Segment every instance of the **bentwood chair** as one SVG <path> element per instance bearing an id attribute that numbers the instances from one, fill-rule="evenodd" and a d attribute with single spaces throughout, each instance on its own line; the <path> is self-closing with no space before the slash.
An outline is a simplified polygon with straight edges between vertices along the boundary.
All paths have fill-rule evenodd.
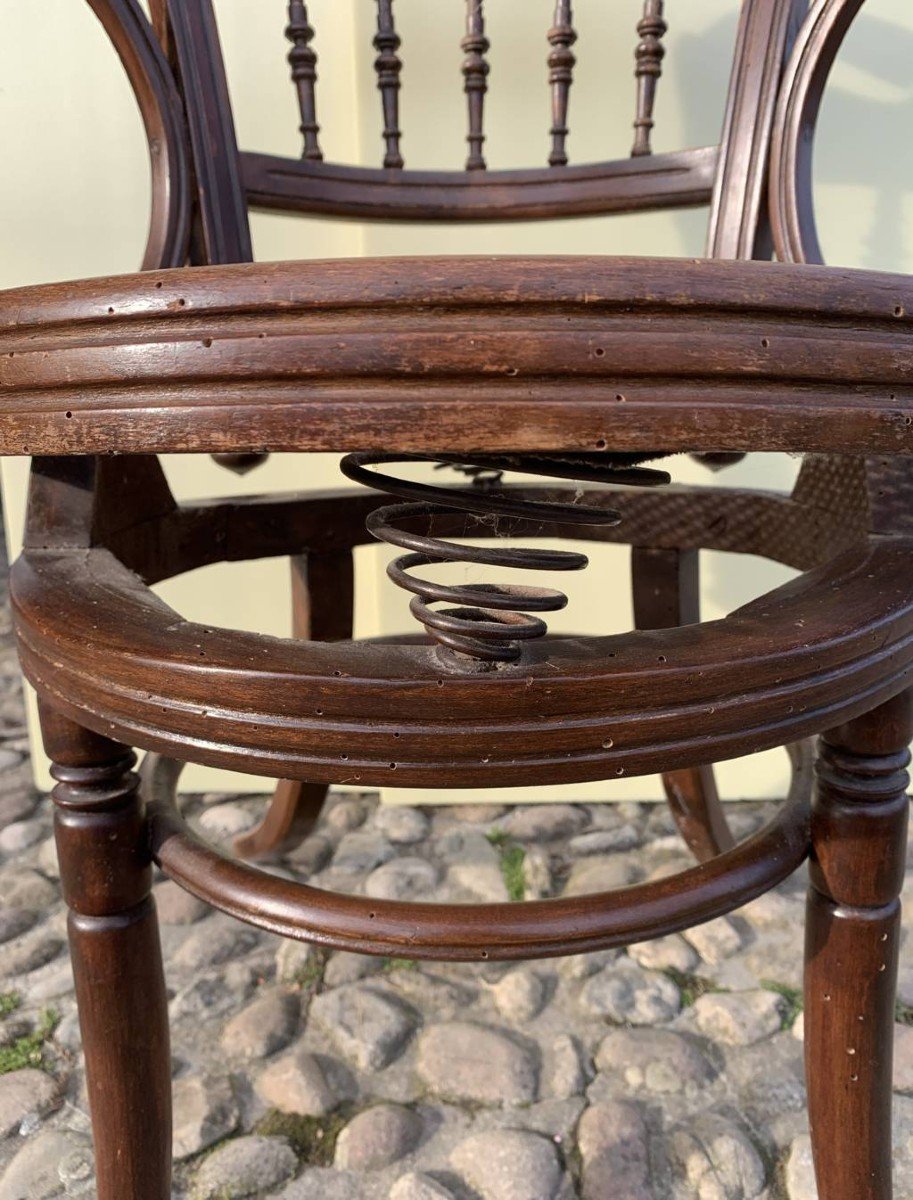
<path id="1" fill-rule="evenodd" d="M 818 104 L 830 67 L 861 0 L 816 0 L 806 15 L 788 0 L 745 0 L 722 141 L 714 148 L 651 156 L 648 139 L 662 46 L 661 3 L 648 0 L 639 49 L 635 156 L 576 168 L 564 160 L 573 35 L 569 3 L 559 1 L 549 67 L 555 107 L 549 168 L 519 172 L 482 171 L 486 48 L 481 0 L 469 0 L 465 67 L 471 146 L 465 172 L 417 173 L 402 166 L 397 125 L 398 48 L 391 3 L 378 3 L 378 61 L 387 154 L 380 170 L 324 164 L 319 151 L 312 30 L 296 0 L 289 25 L 306 148 L 300 162 L 237 152 L 209 0 L 176 0 L 153 11 L 173 72 L 134 0 L 91 0 L 129 71 L 150 137 L 155 186 L 147 267 L 181 268 L 189 256 L 224 263 L 5 293 L 0 327 L 1 451 L 34 455 L 26 548 L 13 570 L 12 589 L 23 669 L 39 693 L 46 746 L 55 764 L 58 843 L 87 1066 L 101 1200 L 166 1200 L 170 1184 L 170 1081 L 166 1000 L 150 878 L 152 862 L 194 894 L 261 928 L 337 948 L 431 959 L 524 959 L 629 944 L 720 916 L 782 881 L 811 853 L 806 974 L 808 1105 L 823 1200 L 889 1200 L 891 1041 L 905 839 L 913 617 L 911 281 L 900 277 L 802 265 L 816 256 L 809 161 Z M 181 763 L 189 759 L 325 788 L 338 780 L 444 788 L 571 782 L 666 771 L 703 862 L 677 876 L 600 894 L 509 905 L 410 904 L 330 893 L 272 876 L 208 847 L 183 822 L 174 796 Z M 434 259 L 248 264 L 246 203 L 347 216 L 507 219 L 710 202 L 710 254 L 720 261 L 577 258 Z M 635 546 L 640 631 L 609 637 L 549 637 L 539 617 L 561 602 L 550 590 L 431 584 L 420 577 L 429 563 L 460 561 L 549 570 L 582 565 L 578 557 L 502 544 L 496 552 L 450 541 L 495 514 L 526 538 L 566 536 Z M 293 555 L 307 618 L 291 641 L 185 622 L 149 591 L 152 583 L 210 562 Z M 175 505 L 154 455 L 179 450 L 238 455 L 345 451 L 344 473 L 368 488 L 334 494 Z M 771 825 L 735 846 L 720 823 L 705 764 L 774 746 L 792 746 L 793 788 Z M 345 617 L 353 546 L 374 537 L 403 548 L 392 579 L 411 592 L 421 638 L 352 642 Z M 722 455 L 784 449 L 806 455 L 793 495 L 667 486 L 651 459 L 679 451 Z M 697 621 L 693 554 L 702 547 L 762 555 L 801 570 L 798 578 L 715 622 Z M 428 491 L 392 476 L 390 464 L 415 456 L 462 467 L 467 483 Z M 812 814 L 807 807 L 808 736 L 821 734 Z M 552 480 L 535 487 L 501 484 L 513 467 Z M 751 262 L 772 237 L 782 264 Z M 138 780 L 130 745 L 151 751 Z"/>

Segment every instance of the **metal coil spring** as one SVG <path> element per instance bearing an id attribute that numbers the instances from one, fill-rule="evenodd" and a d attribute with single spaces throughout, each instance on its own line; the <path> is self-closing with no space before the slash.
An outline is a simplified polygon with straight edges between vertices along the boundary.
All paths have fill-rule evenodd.
<path id="1" fill-rule="evenodd" d="M 514 662 L 522 655 L 522 643 L 546 634 L 546 622 L 532 613 L 556 611 L 566 606 L 568 597 L 558 589 L 520 585 L 488 584 L 443 585 L 411 574 L 417 568 L 444 563 L 474 563 L 505 568 L 544 571 L 582 570 L 589 558 L 580 552 L 511 546 L 483 547 L 447 541 L 432 535 L 435 522 L 452 525 L 456 513 L 468 514 L 466 527 L 454 536 L 492 536 L 502 518 L 508 518 L 510 536 L 541 532 L 543 524 L 563 526 L 614 526 L 621 521 L 620 513 L 607 507 L 529 499 L 500 489 L 505 470 L 583 483 L 655 486 L 670 482 L 667 472 L 639 466 L 639 462 L 657 455 L 566 454 L 562 455 L 472 455 L 471 460 L 448 455 L 366 454 L 345 455 L 340 464 L 343 474 L 354 481 L 401 498 L 406 502 L 383 506 L 370 513 L 365 526 L 376 539 L 409 551 L 390 564 L 386 572 L 397 585 L 414 594 L 409 609 L 433 639 L 453 651 L 487 663 Z M 458 470 L 472 481 L 469 487 L 438 486 L 404 479 L 369 469 L 375 466 L 394 462 L 425 463 Z M 416 520 L 426 522 L 427 533 L 415 532 Z M 432 608 L 440 603 L 456 607 Z"/>

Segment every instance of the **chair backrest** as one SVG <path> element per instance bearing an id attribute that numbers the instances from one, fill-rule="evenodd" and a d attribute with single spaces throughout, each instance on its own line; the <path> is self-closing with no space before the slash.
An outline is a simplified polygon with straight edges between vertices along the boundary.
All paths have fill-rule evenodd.
<path id="1" fill-rule="evenodd" d="M 766 256 L 769 248 L 764 199 L 773 116 L 785 57 L 808 0 L 743 0 L 720 144 L 654 155 L 650 138 L 665 49 L 664 0 L 646 0 L 632 37 L 633 140 L 628 156 L 577 165 L 568 160 L 569 115 L 576 56 L 584 52 L 575 29 L 572 0 L 556 0 L 552 27 L 543 26 L 543 85 L 551 91 L 551 127 L 543 138 L 543 165 L 521 170 L 490 170 L 485 155 L 485 102 L 489 79 L 485 0 L 464 0 L 466 29 L 462 44 L 468 151 L 459 169 L 443 171 L 412 170 L 404 163 L 398 103 L 405 76 L 394 0 L 363 0 L 376 7 L 375 68 L 384 154 L 377 167 L 358 167 L 325 161 L 320 136 L 318 66 L 319 40 L 304 0 L 289 0 L 287 18 L 290 73 L 300 106 L 302 153 L 298 159 L 238 150 L 212 0 L 152 0 L 153 19 L 167 47 L 186 106 L 193 162 L 197 177 L 201 260 L 211 263 L 251 259 L 247 206 L 366 219 L 460 221 L 530 219 L 704 205 L 711 207 L 708 254 L 721 257 Z M 89 0 L 95 6 L 135 7 L 135 0 Z"/>

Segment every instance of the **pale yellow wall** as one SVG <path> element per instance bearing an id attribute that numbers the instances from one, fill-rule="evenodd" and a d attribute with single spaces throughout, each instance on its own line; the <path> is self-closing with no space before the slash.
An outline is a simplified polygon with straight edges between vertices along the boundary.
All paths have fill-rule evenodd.
<path id="1" fill-rule="evenodd" d="M 4 34 L 0 41 L 0 137 L 7 174 L 0 184 L 0 286 L 132 270 L 140 259 L 147 215 L 147 172 L 141 127 L 118 62 L 82 0 L 3 0 Z M 913 109 L 913 9 L 908 0 L 869 0 L 834 75 L 822 120 L 816 167 L 823 244 L 831 262 L 910 270 L 913 262 L 913 152 L 908 152 L 907 128 Z M 371 254 L 531 252 L 696 254 L 702 249 L 705 213 L 698 211 L 514 226 L 383 226 L 254 215 L 254 240 L 260 259 Z M 455 167 L 463 154 L 464 112 L 459 83 L 461 0 L 396 0 L 406 66 L 402 99 L 404 150 L 411 166 Z M 545 160 L 548 117 L 543 35 L 551 14 L 551 0 L 488 0 L 492 74 L 486 121 L 492 165 L 520 166 Z M 708 143 L 717 139 L 736 18 L 735 0 L 669 0 L 668 55 L 658 108 L 656 149 Z M 622 155 L 629 146 L 632 105 L 631 52 L 639 0 L 577 0 L 578 66 L 572 109 L 570 151 L 576 161 Z M 374 164 L 380 159 L 379 107 L 371 75 L 373 0 L 311 0 L 321 62 L 320 115 L 328 157 Z M 217 0 L 242 146 L 294 154 L 297 150 L 295 101 L 283 66 L 284 3 L 253 0 Z M 284 563 L 210 569 L 163 586 L 164 596 L 187 615 L 276 632 L 288 630 Z M 335 483 L 335 461 L 277 456 L 240 482 L 198 457 L 168 460 L 169 475 L 181 497 Z M 594 554 L 591 569 L 568 584 L 572 604 L 551 626 L 596 632 L 631 627 L 625 552 L 609 549 Z M 773 566 L 706 557 L 705 615 L 717 616 L 784 577 Z M 357 615 L 360 633 L 409 627 L 405 596 L 384 579 L 376 552 L 361 553 Z M 775 755 L 722 769 L 724 788 L 733 795 L 766 794 L 782 786 L 781 760 Z M 768 456 L 753 458 L 726 476 L 726 482 L 785 487 L 796 463 Z M 20 535 L 25 462 L 6 462 L 2 486 L 13 551 Z M 190 786 L 236 786 L 238 777 L 199 771 L 186 777 Z M 611 796 L 657 794 L 652 780 L 612 784 Z M 676 459 L 676 478 L 707 480 L 698 467 Z"/>

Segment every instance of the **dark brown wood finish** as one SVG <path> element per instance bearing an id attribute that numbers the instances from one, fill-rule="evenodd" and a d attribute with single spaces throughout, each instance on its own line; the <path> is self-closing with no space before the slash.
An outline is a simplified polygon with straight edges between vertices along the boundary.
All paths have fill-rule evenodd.
<path id="1" fill-rule="evenodd" d="M 143 121 L 149 147 L 152 178 L 150 227 L 143 262 L 145 268 L 181 266 L 185 262 L 189 244 L 192 197 L 192 185 L 182 106 L 169 67 L 152 28 L 136 0 L 88 0 L 116 50 L 132 86 Z"/>
<path id="2" fill-rule="evenodd" d="M 863 710 L 905 685 L 913 662 L 913 601 L 908 592 L 908 541 L 896 536 L 856 544 L 793 582 L 720 621 L 628 635 L 530 643 L 520 664 L 480 675 L 440 659 L 434 647 L 412 644 L 288 642 L 182 623 L 103 547 L 72 552 L 93 542 L 91 510 L 75 521 L 72 474 L 62 460 L 48 460 L 33 488 L 33 544 L 13 570 L 13 588 L 23 660 L 32 681 L 64 712 L 120 739 L 195 760 L 316 782 L 400 783 L 432 786 L 495 786 L 531 782 L 564 782 L 674 769 L 791 742 Z M 680 540 L 752 551 L 759 545 L 749 526 L 714 535 L 719 525 L 709 512 L 706 527 L 671 527 L 668 517 L 689 495 L 657 493 L 649 499 L 649 519 L 638 530 L 642 543 Z M 203 525 L 185 546 L 182 570 L 225 555 Z M 65 631 L 56 619 L 69 596 L 71 611 Z M 627 533 L 622 525 L 601 530 L 607 539 Z M 273 553 L 301 551 L 287 542 L 273 544 Z M 320 501 L 309 528 L 320 529 Z M 91 478 L 84 479 L 79 494 L 91 494 Z M 345 524 L 335 534 L 352 543 Z M 308 524 L 295 531 L 308 543 Z M 779 530 L 789 527 L 788 505 Z M 230 551 L 243 558 L 243 543 Z"/>
<path id="3" fill-rule="evenodd" d="M 310 23 L 305 3 L 301 0 L 289 0 L 288 13 L 289 21 L 285 35 L 292 44 L 288 57 L 293 81 L 297 91 L 301 118 L 300 130 L 304 140 L 302 158 L 307 161 L 322 161 L 323 157 L 319 142 L 319 126 L 316 114 L 317 55 L 312 43 L 316 32 Z M 204 3 L 196 6 L 187 6 L 188 13 L 205 13 L 208 19 L 212 18 L 211 4 Z M 182 5 L 169 5 L 173 21 L 181 9 Z"/>
<path id="4" fill-rule="evenodd" d="M 668 30 L 664 17 L 664 0 L 644 0 L 644 13 L 636 29 L 641 40 L 635 51 L 637 90 L 636 116 L 634 121 L 635 135 L 632 157 L 652 153 L 651 138 L 654 123 L 653 115 L 658 82 L 661 76 L 665 48 L 662 40 Z"/>
<path id="5" fill-rule="evenodd" d="M 469 453 L 587 450 L 750 450 L 913 453 L 913 286 L 908 277 L 846 270 L 693 260 L 506 258 L 414 260 L 404 272 L 396 260 L 361 260 L 201 268 L 7 292 L 0 307 L 0 391 L 4 406 L 0 452 L 45 454 L 170 451 L 361 450 Z"/>
<path id="6" fill-rule="evenodd" d="M 292 632 L 294 638 L 330 642 L 350 640 L 353 635 L 354 585 L 354 563 L 351 549 L 325 551 L 313 550 L 291 557 L 292 587 Z M 234 850 L 240 857 L 254 860 L 278 856 L 301 841 L 312 828 L 319 815 L 328 790 L 328 785 L 289 780 L 279 783 L 274 798 L 262 823 L 235 839 Z"/>
<path id="7" fill-rule="evenodd" d="M 471 960 L 571 953 L 662 935 L 720 915 L 775 885 L 813 849 L 807 961 L 807 1075 L 820 1190 L 825 1200 L 889 1200 L 890 1033 L 913 668 L 913 378 L 911 282 L 900 276 L 752 262 L 562 258 L 251 265 L 247 204 L 351 217 L 467 220 L 562 216 L 711 203 L 709 250 L 715 259 L 765 257 L 772 234 L 782 257 L 816 258 L 808 166 L 818 100 L 858 1 L 745 0 L 720 146 L 655 155 L 648 152 L 665 29 L 661 3 L 647 0 L 639 30 L 634 157 L 568 166 L 568 112 L 575 41 L 572 5 L 558 0 L 550 41 L 551 165 L 520 171 L 485 170 L 483 100 L 489 82 L 483 0 L 467 0 L 464 74 L 471 153 L 465 171 L 404 170 L 397 106 L 403 66 L 391 0 L 378 0 L 375 68 L 382 101 L 385 166 L 371 169 L 321 161 L 314 30 L 304 3 L 289 4 L 289 36 L 304 139 L 302 160 L 238 152 L 211 0 L 155 0 L 153 18 L 179 86 L 134 0 L 93 0 L 138 93 L 158 169 L 148 267 L 198 260 L 224 264 L 10 292 L 0 298 L 0 452 L 34 454 L 26 548 L 11 581 L 22 666 L 41 696 L 45 737 L 57 774 L 58 835 L 93 1107 L 100 1200 L 168 1200 L 169 1061 L 160 956 L 149 892 L 149 846 L 161 868 L 196 895 L 261 928 L 354 951 Z M 244 852 L 267 855 L 311 820 L 329 784 L 504 787 L 662 772 L 680 827 L 703 863 L 679 876 L 596 896 L 480 908 L 383 902 L 291 884 L 216 853 L 186 827 L 174 799 L 184 759 L 290 780 Z M 480 475 L 408 514 L 396 543 L 427 564 L 415 546 L 464 535 L 504 460 L 548 479 L 503 489 L 507 512 L 537 503 L 534 538 L 567 536 L 633 545 L 638 631 L 609 637 L 534 635 L 501 660 L 449 648 L 427 607 L 418 614 L 431 636 L 351 641 L 351 551 L 375 535 L 392 542 L 382 489 L 176 504 L 154 453 L 199 450 L 251 457 L 270 450 L 377 451 L 382 466 L 412 452 L 475 464 Z M 186 622 L 150 591 L 152 583 L 207 564 L 278 554 L 293 559 L 296 637 L 281 640 Z M 766 448 L 807 454 L 792 496 L 723 489 L 618 487 L 656 449 L 725 455 Z M 766 830 L 735 847 L 721 818 L 709 762 L 790 744 L 794 778 L 786 806 Z M 695 569 L 700 548 L 764 555 L 799 569 L 802 575 L 717 621 L 698 621 Z M 481 624 L 518 620 L 507 586 L 480 593 Z M 818 790 L 809 832 L 807 737 L 823 733 Z M 139 797 L 127 744 L 152 752 Z M 588 480 L 586 524 L 570 524 L 580 471 Z M 198 237 L 189 241 L 191 163 Z"/>
<path id="8" fill-rule="evenodd" d="M 568 123 L 569 99 L 576 59 L 572 47 L 578 38 L 573 25 L 572 5 L 571 0 L 556 0 L 554 21 L 548 37 L 551 48 L 548 58 L 549 75 L 552 103 L 551 151 L 549 157 L 549 166 L 567 166 L 568 160 L 566 141 L 569 132 Z"/>
<path id="9" fill-rule="evenodd" d="M 631 160 L 623 159 L 602 164 L 565 167 L 559 172 L 549 168 L 516 170 L 456 171 L 407 170 L 389 179 L 374 169 L 333 163 L 312 164 L 251 151 L 241 152 L 241 175 L 253 208 L 325 214 L 365 220 L 448 221 L 487 221 L 530 220 L 707 205 L 711 198 L 718 151 L 714 146 Z"/>
<path id="10" fill-rule="evenodd" d="M 813 0 L 806 20 L 800 30 L 787 65 L 778 99 L 771 156 L 770 208 L 774 242 L 778 257 L 784 261 L 822 263 L 823 259 L 816 229 L 812 181 L 812 164 L 815 129 L 821 101 L 828 78 L 846 34 L 863 6 L 864 0 Z"/>
<path id="11" fill-rule="evenodd" d="M 900 939 L 900 893 L 904 878 L 908 813 L 908 745 L 913 735 L 913 696 L 908 689 L 883 706 L 827 733 L 822 742 L 812 826 L 813 852 L 807 926 L 805 998 L 805 1041 L 811 1129 L 819 1193 L 830 1200 L 890 1200 L 892 1193 L 892 1055 L 897 964 Z"/>
<path id="12" fill-rule="evenodd" d="M 695 624 L 700 621 L 700 596 L 699 549 L 686 550 L 634 547 L 632 551 L 632 577 L 635 626 L 640 629 L 660 629 Z M 662 781 L 672 814 L 684 840 L 700 862 L 707 861 L 735 845 L 721 806 L 712 764 L 702 764 L 662 775 Z"/>
<path id="13" fill-rule="evenodd" d="M 241 168 L 248 199 L 257 207 L 329 214 L 365 219 L 483 221 L 545 218 L 708 204 L 713 194 L 713 253 L 751 257 L 755 252 L 755 226 L 764 219 L 762 199 L 773 109 L 790 28 L 806 0 L 746 0 L 742 12 L 721 146 L 650 155 L 653 110 L 664 50 L 665 25 L 661 0 L 645 0 L 635 51 L 636 92 L 632 157 L 582 165 L 567 165 L 568 112 L 577 37 L 570 0 L 556 0 L 549 40 L 548 73 L 552 115 L 549 166 L 524 170 L 488 170 L 484 152 L 484 98 L 490 83 L 484 0 L 466 0 L 463 76 L 467 96 L 469 154 L 463 171 L 402 170 L 398 131 L 399 42 L 385 1 L 379 8 L 378 76 L 381 87 L 388 154 L 383 168 L 354 167 L 320 160 L 314 143 L 301 161 L 246 151 L 241 154 Z M 313 64 L 308 60 L 306 93 L 302 101 L 306 125 L 314 123 Z M 176 11 L 210 8 L 211 0 L 170 0 Z M 735 238 L 743 249 L 728 249 Z"/>
<path id="14" fill-rule="evenodd" d="M 56 839 L 64 897 L 69 909 L 68 931 L 87 1072 L 87 1087 L 94 1128 L 105 1133 L 95 1160 L 99 1200 L 161 1200 L 170 1195 L 171 1159 L 171 1078 L 167 1002 L 154 901 L 151 896 L 151 864 L 144 808 L 138 793 L 138 778 L 131 770 L 136 758 L 127 748 L 77 726 L 43 704 L 41 714 L 46 748 L 53 761 Z"/>
<path id="15" fill-rule="evenodd" d="M 658 937 L 721 916 L 766 891 L 793 872 L 806 856 L 808 835 L 807 788 L 811 757 L 804 746 L 793 750 L 794 776 L 788 799 L 776 818 L 762 831 L 716 859 L 669 878 L 614 891 L 549 901 L 470 905 L 404 902 L 338 894 L 277 878 L 216 852 L 190 830 L 178 811 L 174 795 L 182 764 L 153 754 L 144 761 L 143 787 L 149 798 L 153 854 L 164 870 L 190 891 L 236 917 L 274 933 L 351 951 L 446 961 L 514 960 L 590 951 Z"/>
<path id="16" fill-rule="evenodd" d="M 466 0 L 466 34 L 461 43 L 465 56 L 462 67 L 468 111 L 468 129 L 467 140 L 469 148 L 466 164 L 466 171 L 477 171 L 487 169 L 483 149 L 485 139 L 483 122 L 484 116 L 484 100 L 488 85 L 489 65 L 486 56 L 491 45 L 485 33 L 484 0 Z"/>
<path id="17" fill-rule="evenodd" d="M 225 77 L 218 48 L 218 35 L 213 12 L 209 4 L 195 5 L 176 5 L 170 12 L 171 34 L 184 99 L 196 178 L 196 215 L 201 229 L 203 260 L 210 263 L 250 262 L 253 258 L 244 193 L 240 181 L 234 125 Z"/>
<path id="18" fill-rule="evenodd" d="M 383 164 L 385 168 L 400 169 L 405 165 L 400 148 L 399 97 L 402 62 L 398 54 L 401 40 L 396 30 L 393 8 L 393 0 L 378 0 L 377 32 L 373 41 L 378 54 L 375 63 L 378 87 L 381 93 L 383 118 L 383 136 L 386 147 Z"/>

